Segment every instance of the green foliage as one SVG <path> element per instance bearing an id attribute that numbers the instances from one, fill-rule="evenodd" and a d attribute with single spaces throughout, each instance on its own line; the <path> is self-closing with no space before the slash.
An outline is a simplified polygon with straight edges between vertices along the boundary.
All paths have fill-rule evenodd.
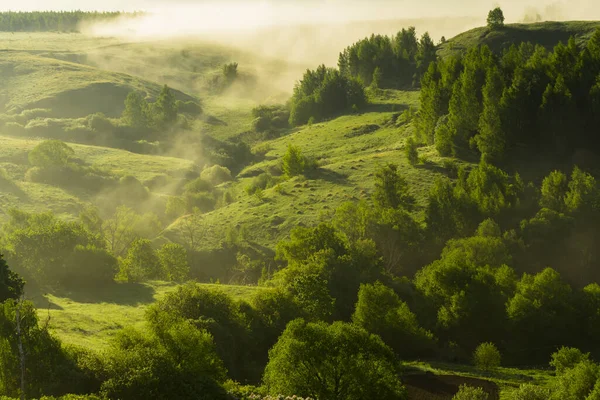
<path id="1" fill-rule="evenodd" d="M 266 173 L 262 173 L 252 179 L 251 183 L 245 188 L 246 192 L 250 195 L 254 195 L 258 190 L 264 190 L 274 186 L 276 181 L 270 174 Z"/>
<path id="2" fill-rule="evenodd" d="M 375 88 L 401 87 L 418 84 L 419 77 L 427 70 L 430 63 L 436 60 L 436 51 L 435 46 L 428 33 L 424 34 L 419 41 L 414 27 L 402 30 L 392 37 L 377 35 L 372 35 L 359 41 L 348 47 L 339 55 L 338 66 L 342 74 L 357 78 L 365 84 Z"/>
<path id="3" fill-rule="evenodd" d="M 373 195 L 373 201 L 378 207 L 385 208 L 391 208 L 395 209 L 402 208 L 407 210 L 411 210 L 415 201 L 414 197 L 409 192 L 408 185 L 405 179 L 398 171 L 398 167 L 394 164 L 389 164 L 379 169 L 375 175 L 375 189 Z"/>
<path id="4" fill-rule="evenodd" d="M 67 167 L 72 160 L 74 154 L 74 150 L 66 144 L 58 140 L 49 140 L 41 143 L 34 148 L 28 155 L 29 162 L 32 166 L 42 168 L 56 168 Z"/>
<path id="5" fill-rule="evenodd" d="M 551 394 L 550 389 L 544 387 L 538 386 L 531 384 L 522 384 L 512 395 L 511 400 L 546 400 L 550 398 Z"/>
<path id="6" fill-rule="evenodd" d="M 452 400 L 489 400 L 489 395 L 481 388 L 477 387 L 473 387 L 466 385 L 461 385 L 457 394 L 452 397 Z"/>
<path id="7" fill-rule="evenodd" d="M 487 22 L 488 27 L 492 30 L 496 30 L 502 28 L 504 25 L 504 19 L 505 21 L 504 15 L 500 7 L 496 7 L 496 8 L 492 10 L 488 13 Z"/>
<path id="8" fill-rule="evenodd" d="M 182 282 L 188 279 L 190 268 L 188 262 L 188 257 L 186 249 L 181 245 L 174 243 L 165 243 L 157 252 L 157 256 L 160 262 L 162 269 L 162 274 L 167 280 L 178 282 Z"/>
<path id="9" fill-rule="evenodd" d="M 308 323 L 303 320 L 296 320 L 290 323 L 269 354 L 269 362 L 265 370 L 264 383 L 271 394 L 293 394 L 326 400 L 343 399 L 347 400 L 368 398 L 407 399 L 406 391 L 397 376 L 397 365 L 392 352 L 379 338 L 354 325 L 338 322 L 331 325 L 322 322 L 316 323 Z"/>
<path id="10" fill-rule="evenodd" d="M 78 31 L 81 23 L 85 23 L 104 22 L 127 16 L 128 17 L 135 17 L 141 15 L 141 13 L 109 12 L 66 11 L 22 12 L 10 12 L 0 12 L 0 31 L 17 32 L 45 32 L 49 31 L 70 32 Z"/>
<path id="11" fill-rule="evenodd" d="M 129 282 L 140 282 L 149 279 L 159 279 L 163 277 L 164 273 L 159 259 L 154 249 L 150 240 L 146 239 L 135 239 L 129 248 L 125 257 L 120 263 L 120 269 L 117 277 L 121 280 Z"/>
<path id="12" fill-rule="evenodd" d="M 314 228 L 295 228 L 290 234 L 290 240 L 280 242 L 277 247 L 277 257 L 287 261 L 288 266 L 275 274 L 273 280 L 292 294 L 308 314 L 318 319 L 328 319 L 332 316 L 337 319 L 348 320 L 354 310 L 360 284 L 376 281 L 381 275 L 382 267 L 376 255 L 377 251 L 375 244 L 369 240 L 361 240 L 355 243 L 347 243 L 342 235 L 329 224 L 323 223 Z"/>
<path id="13" fill-rule="evenodd" d="M 101 393 L 109 398 L 129 399 L 148 398 L 163 399 L 182 398 L 195 398 L 204 400 L 215 399 L 227 399 L 226 393 L 220 385 L 225 379 L 225 370 L 216 353 L 211 335 L 204 330 L 198 329 L 190 323 L 178 321 L 167 325 L 154 326 L 152 334 L 148 336 L 131 328 L 124 330 L 116 336 L 102 372 L 108 378 L 102 384 Z"/>
<path id="14" fill-rule="evenodd" d="M 238 64 L 237 62 L 234 62 L 223 65 L 222 72 L 222 74 L 225 80 L 229 85 L 231 83 L 237 78 L 238 74 Z"/>
<path id="15" fill-rule="evenodd" d="M 125 107 L 122 114 L 121 119 L 128 125 L 135 128 L 142 129 L 149 128 L 151 117 L 148 103 L 140 92 L 130 92 L 125 101 Z"/>
<path id="16" fill-rule="evenodd" d="M 597 149 L 598 141 L 589 135 L 586 127 L 594 124 L 596 120 L 596 94 L 600 93 L 595 90 L 596 78 L 600 72 L 597 54 L 588 49 L 581 50 L 572 37 L 567 44 L 558 43 L 550 55 L 544 47 L 528 43 L 512 46 L 501 53 L 493 54 L 487 45 L 467 48 L 466 54 L 460 57 L 447 57 L 432 64 L 423 77 L 422 82 L 421 101 L 417 131 L 420 139 L 430 144 L 434 142 L 441 155 L 468 156 L 476 147 L 484 161 L 496 163 L 521 157 L 529 152 L 553 155 L 565 160 L 581 147 Z M 497 9 L 490 12 L 489 22 L 492 29 L 500 29 L 503 23 L 502 11 Z M 493 33 L 490 37 L 502 37 Z"/>
<path id="17" fill-rule="evenodd" d="M 407 142 L 405 149 L 405 153 L 410 165 L 414 166 L 414 165 L 418 164 L 419 160 L 419 155 L 417 149 L 417 144 L 414 139 L 410 137 Z"/>
<path id="18" fill-rule="evenodd" d="M 20 316 L 21 342 L 26 354 L 25 362 L 26 376 L 24 398 L 38 398 L 43 395 L 61 395 L 65 393 L 80 393 L 93 390 L 91 386 L 87 386 L 85 377 L 81 370 L 75 365 L 74 361 L 62 347 L 59 341 L 50 335 L 46 327 L 39 325 L 35 308 L 32 303 L 8 300 L 0 304 L 0 396 L 18 397 L 20 390 L 20 380 L 21 374 L 16 323 L 16 313 L 18 308 Z"/>
<path id="19" fill-rule="evenodd" d="M 544 179 L 542 183 L 541 190 L 540 206 L 546 208 L 559 212 L 564 212 L 566 207 L 565 204 L 565 198 L 568 188 L 567 176 L 561 172 L 557 171 L 553 171 L 546 177 Z"/>
<path id="20" fill-rule="evenodd" d="M 100 250 L 103 246 L 100 238 L 86 230 L 81 224 L 73 222 L 69 223 L 59 220 L 50 213 L 42 214 L 30 214 L 11 209 L 11 219 L 5 227 L 5 235 L 3 239 L 3 245 L 8 251 L 6 255 L 8 260 L 25 278 L 33 280 L 40 284 L 89 285 L 95 285 L 112 281 L 110 273 L 113 267 L 111 257 Z M 87 253 L 91 257 L 90 262 L 80 264 L 82 253 Z"/>
<path id="21" fill-rule="evenodd" d="M 289 144 L 287 150 L 283 157 L 282 162 L 282 169 L 284 173 L 287 177 L 292 177 L 303 174 L 306 166 L 306 159 L 299 147 Z"/>
<path id="22" fill-rule="evenodd" d="M 206 330 L 213 337 L 217 353 L 232 379 L 243 381 L 250 379 L 257 379 L 255 367 L 253 363 L 256 358 L 256 352 L 264 349 L 256 344 L 258 339 L 253 341 L 246 323 L 245 305 L 235 303 L 224 291 L 206 289 L 196 284 L 189 283 L 168 294 L 154 305 L 150 307 L 147 314 L 150 325 L 156 330 L 163 329 L 178 321 L 186 321 L 192 324 L 197 328 Z M 252 310 L 247 310 L 250 314 Z"/>
<path id="23" fill-rule="evenodd" d="M 390 346 L 400 358 L 411 358 L 427 356 L 432 353 L 435 348 L 435 341 L 432 334 L 421 327 L 418 322 L 416 316 L 391 288 L 385 286 L 378 281 L 374 284 L 361 284 L 355 311 L 352 317 L 352 321 L 369 332 L 380 336 L 386 344 Z"/>
<path id="24" fill-rule="evenodd" d="M 597 398 L 598 392 L 597 387 L 597 382 L 600 375 L 600 371 L 598 365 L 588 360 L 584 360 L 562 373 L 555 382 L 555 390 L 551 397 L 552 400 L 565 399 L 565 400 L 588 399 L 593 399 Z"/>
<path id="25" fill-rule="evenodd" d="M 258 132 L 267 132 L 279 129 L 284 129 L 289 127 L 290 111 L 285 106 L 277 105 L 271 106 L 261 105 L 252 109 L 252 115 L 254 119 L 252 123 L 255 131 Z"/>
<path id="26" fill-rule="evenodd" d="M 507 302 L 507 312 L 512 324 L 512 328 L 516 334 L 513 342 L 515 346 L 521 346 L 528 341 L 535 340 L 538 345 L 534 348 L 520 347 L 525 350 L 524 357 L 528 357 L 532 361 L 545 359 L 547 353 L 542 350 L 545 346 L 560 344 L 568 344 L 568 339 L 570 335 L 570 327 L 573 322 L 574 313 L 571 287 L 563 281 L 558 273 L 550 268 L 547 268 L 535 275 L 524 274 L 522 278 L 517 284 L 515 295 Z"/>
<path id="27" fill-rule="evenodd" d="M 477 368 L 486 371 L 493 370 L 499 367 L 501 363 L 501 356 L 500 352 L 497 348 L 493 343 L 481 343 L 475 350 L 473 357 L 474 363 Z"/>
<path id="28" fill-rule="evenodd" d="M 567 347 L 564 346 L 552 354 L 552 359 L 550 363 L 551 366 L 554 367 L 557 375 L 561 375 L 565 372 L 581 362 L 587 361 L 589 358 L 589 353 L 582 353 L 579 349 L 575 348 Z"/>
<path id="29" fill-rule="evenodd" d="M 152 117 L 154 125 L 159 128 L 164 128 L 172 124 L 177 120 L 178 112 L 178 105 L 174 95 L 170 88 L 166 85 L 164 85 L 157 99 L 151 106 Z"/>
<path id="30" fill-rule="evenodd" d="M 9 299 L 19 299 L 23 292 L 24 282 L 17 274 L 10 270 L 8 265 L 2 256 L 0 256 L 0 303 L 1 303 Z"/>
<path id="31" fill-rule="evenodd" d="M 315 71 L 307 70 L 302 79 L 295 87 L 293 96 L 291 100 L 290 124 L 295 126 L 307 123 L 311 117 L 318 121 L 348 110 L 354 105 L 359 109 L 368 103 L 363 85 L 355 79 L 342 74 L 337 70 L 320 65 Z"/>

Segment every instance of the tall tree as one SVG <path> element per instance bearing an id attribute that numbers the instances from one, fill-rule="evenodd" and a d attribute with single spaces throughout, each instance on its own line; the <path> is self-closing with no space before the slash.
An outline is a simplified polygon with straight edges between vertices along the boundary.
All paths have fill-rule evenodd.
<path id="1" fill-rule="evenodd" d="M 409 210 L 413 207 L 415 200 L 413 196 L 409 193 L 408 185 L 404 177 L 399 174 L 397 165 L 391 163 L 377 170 L 375 177 L 375 187 L 373 195 L 373 199 L 376 205 L 382 208 L 391 208 L 396 209 L 401 208 Z"/>
<path id="2" fill-rule="evenodd" d="M 496 67 L 492 67 L 487 73 L 486 84 L 483 89 L 483 111 L 479 120 L 479 133 L 475 138 L 479 150 L 482 154 L 482 160 L 489 162 L 496 162 L 501 160 L 504 154 L 506 141 L 502 125 L 499 107 L 500 99 L 502 95 L 503 87 L 502 77 L 499 71 Z"/>

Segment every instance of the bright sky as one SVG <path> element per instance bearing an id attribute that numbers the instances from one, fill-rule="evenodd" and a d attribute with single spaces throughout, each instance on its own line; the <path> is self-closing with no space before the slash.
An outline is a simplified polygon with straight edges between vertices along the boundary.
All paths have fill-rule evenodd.
<path id="1" fill-rule="evenodd" d="M 148 10 L 176 12 L 181 9 L 188 13 L 193 8 L 218 13 L 220 8 L 224 11 L 239 10 L 239 14 L 245 18 L 249 16 L 260 17 L 279 18 L 283 11 L 295 10 L 291 14 L 300 14 L 305 18 L 321 20 L 328 20 L 337 15 L 339 19 L 380 19 L 411 18 L 433 16 L 484 16 L 491 7 L 499 5 L 504 9 L 508 22 L 517 21 L 528 11 L 534 10 L 541 14 L 552 14 L 555 19 L 600 19 L 600 1 L 596 0 L 236 0 L 170 0 L 0 0 L 0 10 L 71 10 L 75 9 L 90 10 Z M 237 7 L 231 8 L 232 2 Z"/>

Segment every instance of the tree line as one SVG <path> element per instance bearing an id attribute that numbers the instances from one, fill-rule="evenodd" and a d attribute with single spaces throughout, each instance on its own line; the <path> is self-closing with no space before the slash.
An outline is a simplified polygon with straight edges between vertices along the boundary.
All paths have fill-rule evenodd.
<path id="1" fill-rule="evenodd" d="M 422 142 L 435 145 L 440 154 L 463 156 L 474 150 L 486 161 L 496 163 L 527 156 L 533 152 L 546 154 L 559 161 L 571 156 L 575 151 L 584 149 L 596 153 L 600 150 L 600 143 L 592 133 L 600 121 L 600 32 L 598 29 L 581 49 L 572 37 L 567 44 L 560 43 L 550 52 L 541 46 L 528 43 L 514 44 L 501 55 L 495 55 L 486 45 L 470 49 L 465 55 L 448 58 L 431 64 L 421 83 L 421 104 L 418 120 L 418 135 Z"/>
<path id="2" fill-rule="evenodd" d="M 403 88 L 413 86 L 418 86 L 421 77 L 427 70 L 430 63 L 436 60 L 436 46 L 427 31 L 419 40 L 414 27 L 400 30 L 395 36 L 375 35 L 363 39 L 346 48 L 339 56 L 338 65 L 340 72 L 344 75 L 357 78 L 366 86 L 371 86 L 383 88 Z"/>
<path id="3" fill-rule="evenodd" d="M 95 11 L 91 12 L 79 11 L 49 11 L 19 12 L 9 11 L 0 13 L 0 31 L 15 32 L 46 32 L 50 31 L 67 32 L 78 32 L 81 22 L 95 22 L 111 20 L 121 17 L 136 17 L 144 14 L 140 12 L 129 13 L 119 12 L 101 12 Z"/>

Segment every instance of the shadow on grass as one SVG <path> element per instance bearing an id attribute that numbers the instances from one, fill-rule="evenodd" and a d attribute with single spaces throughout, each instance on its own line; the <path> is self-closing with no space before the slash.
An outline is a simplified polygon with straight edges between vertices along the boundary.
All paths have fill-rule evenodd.
<path id="1" fill-rule="evenodd" d="M 449 370 L 476 376 L 483 379 L 490 379 L 524 383 L 534 381 L 534 378 L 526 374 L 518 372 L 518 369 L 508 369 L 502 368 L 486 371 L 480 370 L 472 366 L 460 364 L 452 364 L 440 362 L 430 362 L 430 365 L 434 368 L 441 370 Z"/>
<path id="2" fill-rule="evenodd" d="M 154 302 L 155 289 L 150 286 L 144 284 L 134 283 L 115 283 L 103 287 L 95 288 L 69 289 L 57 289 L 51 292 L 54 296 L 68 298 L 76 302 L 83 303 L 109 303 L 121 305 L 129 305 L 148 304 Z"/>
<path id="3" fill-rule="evenodd" d="M 370 103 L 362 112 L 396 112 L 400 113 L 410 108 L 405 104 L 393 103 Z"/>
<path id="4" fill-rule="evenodd" d="M 448 170 L 447 169 L 432 162 L 431 162 L 426 161 L 421 164 L 415 165 L 415 168 L 422 169 L 424 169 L 436 172 L 443 174 L 448 174 Z"/>
<path id="5" fill-rule="evenodd" d="M 314 180 L 322 180 L 333 183 L 340 184 L 347 184 L 347 176 L 338 172 L 329 169 L 323 168 L 316 168 L 305 173 L 306 178 Z"/>

